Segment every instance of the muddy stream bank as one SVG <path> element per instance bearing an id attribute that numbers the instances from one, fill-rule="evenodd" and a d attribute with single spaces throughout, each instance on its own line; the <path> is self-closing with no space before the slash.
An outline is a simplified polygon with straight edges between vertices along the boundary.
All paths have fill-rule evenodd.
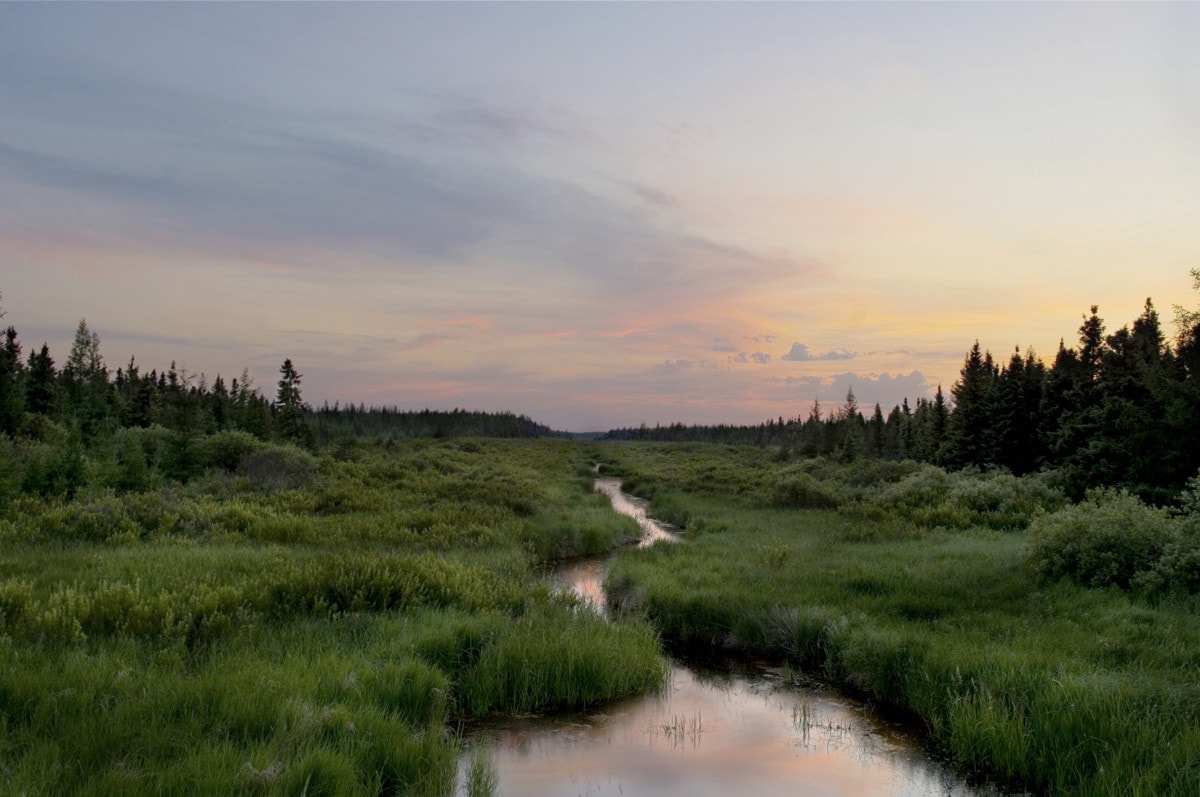
<path id="1" fill-rule="evenodd" d="M 458 793 L 466 796 L 470 762 L 488 761 L 495 794 L 510 797 L 564 797 L 576 795 L 621 795 L 625 797 L 697 797 L 724 795 L 846 797 L 978 797 L 999 794 L 994 789 L 971 786 L 949 768 L 923 754 L 917 736 L 831 691 L 801 687 L 782 670 L 737 660 L 697 663 L 672 659 L 669 680 L 661 692 L 623 699 L 583 712 L 505 720 L 473 727 L 465 740 Z M 552 580 L 588 600 L 597 611 L 605 612 L 603 581 L 611 556 L 565 564 L 556 570 Z M 609 496 L 615 509 L 636 519 L 643 530 L 642 545 L 667 544 L 677 538 L 668 528 L 648 517 L 645 502 L 621 491 L 619 479 L 597 478 L 595 488 Z"/>

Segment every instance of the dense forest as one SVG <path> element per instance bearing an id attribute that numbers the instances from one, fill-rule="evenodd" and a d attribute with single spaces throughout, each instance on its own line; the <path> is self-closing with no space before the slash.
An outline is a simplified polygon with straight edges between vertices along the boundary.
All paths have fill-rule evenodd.
<path id="1" fill-rule="evenodd" d="M 959 377 L 946 397 L 940 384 L 933 399 L 920 397 L 912 407 L 907 400 L 885 413 L 879 404 L 865 414 L 850 391 L 843 405 L 828 411 L 816 400 L 805 417 L 771 420 L 757 426 L 664 426 L 611 430 L 610 439 L 713 442 L 780 446 L 784 455 L 823 456 L 849 462 L 860 457 L 924 461 L 950 468 L 1006 469 L 1017 476 L 1039 470 L 1059 470 L 1067 493 L 1078 499 L 1088 487 L 1125 487 L 1154 502 L 1167 501 L 1200 467 L 1200 312 L 1175 306 L 1176 337 L 1169 341 L 1150 298 L 1141 316 L 1109 335 L 1095 305 L 1083 318 L 1076 347 L 1061 345 L 1049 366 L 1031 350 L 1014 352 L 1002 363 L 976 342 L 967 353 Z M 1191 273 L 1200 292 L 1200 268 Z"/>

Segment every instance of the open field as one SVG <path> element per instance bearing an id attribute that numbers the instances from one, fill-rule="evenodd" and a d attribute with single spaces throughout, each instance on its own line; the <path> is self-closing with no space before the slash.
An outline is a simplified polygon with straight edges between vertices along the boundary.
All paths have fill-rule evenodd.
<path id="1" fill-rule="evenodd" d="M 468 717 L 582 706 L 659 686 L 665 674 L 655 632 L 641 622 L 607 623 L 546 587 L 539 570 L 548 559 L 607 550 L 637 531 L 632 521 L 613 514 L 602 496 L 593 495 L 579 447 L 559 442 L 420 441 L 384 447 L 342 449 L 337 460 L 276 448 L 246 476 L 215 470 L 188 485 L 117 495 L 87 488 L 70 500 L 15 497 L 0 521 L 0 791 L 19 794 L 444 794 L 452 790 L 460 748 L 456 728 Z"/>
<path id="2" fill-rule="evenodd" d="M 1195 620 L 1200 606 L 1185 577 L 1196 531 L 1196 517 L 1172 517 L 1110 493 L 1076 507 L 1066 507 L 1051 478 L 950 474 L 910 463 L 775 462 L 758 449 L 701 445 L 627 445 L 598 447 L 595 454 L 639 493 L 651 496 L 654 515 L 687 525 L 689 544 L 623 552 L 607 580 L 612 601 L 650 620 L 670 644 L 714 647 L 780 659 L 925 726 L 931 746 L 981 775 L 1040 793 L 1091 795 L 1192 795 L 1200 793 L 1200 630 Z M 1146 561 L 1129 565 L 1120 546 L 1141 534 L 1161 537 Z M 1111 572 L 1099 588 L 1093 572 Z M 1097 561 L 1110 568 L 1089 569 L 1080 563 Z M 1140 580 L 1120 577 L 1126 564 Z"/>

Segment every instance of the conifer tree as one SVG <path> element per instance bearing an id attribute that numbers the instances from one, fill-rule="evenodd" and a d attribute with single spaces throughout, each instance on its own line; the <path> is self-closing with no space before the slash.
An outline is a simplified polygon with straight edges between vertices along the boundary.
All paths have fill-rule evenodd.
<path id="1" fill-rule="evenodd" d="M 993 420 L 991 416 L 990 396 L 994 374 L 990 352 L 984 357 L 977 339 L 966 357 L 960 373 L 960 379 L 950 388 L 955 405 L 950 418 L 950 430 L 947 445 L 947 463 L 957 467 L 982 467 L 991 463 L 993 459 L 990 443 Z"/>
<path id="2" fill-rule="evenodd" d="M 297 373 L 289 357 L 280 367 L 280 377 L 274 409 L 277 434 L 282 438 L 299 442 L 305 442 L 309 436 L 304 416 L 307 409 L 301 397 L 300 386 L 302 375 Z"/>
<path id="3" fill-rule="evenodd" d="M 57 401 L 56 370 L 47 345 L 44 342 L 39 352 L 31 353 L 28 361 L 25 391 L 26 408 L 28 412 L 45 416 L 55 415 Z"/>
<path id="4" fill-rule="evenodd" d="M 945 452 L 949 420 L 949 412 L 940 383 L 936 388 L 935 398 L 931 406 L 928 451 L 928 460 L 937 464 L 943 463 L 945 459 Z"/>
<path id="5" fill-rule="evenodd" d="M 68 359 L 62 370 L 62 378 L 67 390 L 67 397 L 76 419 L 86 438 L 95 435 L 109 412 L 109 391 L 108 374 L 100 349 L 100 339 L 97 333 L 89 329 L 85 319 L 80 319 Z"/>
<path id="6" fill-rule="evenodd" d="M 23 364 L 20 357 L 21 348 L 17 340 L 17 331 L 10 325 L 5 332 L 3 344 L 0 344 L 0 433 L 14 436 L 23 417 L 25 407 L 23 381 Z"/>

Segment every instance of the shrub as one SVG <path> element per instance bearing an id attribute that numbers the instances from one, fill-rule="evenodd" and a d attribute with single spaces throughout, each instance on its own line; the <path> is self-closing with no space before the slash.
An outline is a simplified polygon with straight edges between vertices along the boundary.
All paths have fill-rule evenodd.
<path id="1" fill-rule="evenodd" d="M 955 479 L 947 497 L 948 502 L 957 508 L 970 512 L 978 522 L 993 528 L 1025 528 L 1039 511 L 1059 509 L 1066 501 L 1064 494 L 1035 477 L 1018 478 L 1004 471 L 985 475 L 961 474 Z"/>
<path id="2" fill-rule="evenodd" d="M 952 481 L 951 476 L 941 469 L 930 465 L 924 465 L 904 478 L 881 489 L 873 499 L 874 502 L 911 508 L 939 506 L 944 503 L 950 492 Z"/>
<path id="3" fill-rule="evenodd" d="M 819 480 L 801 466 L 793 466 L 782 469 L 776 476 L 770 488 L 770 502 L 777 506 L 814 509 L 835 509 L 846 501 L 844 494 L 833 484 Z"/>
<path id="4" fill-rule="evenodd" d="M 263 449 L 266 445 L 250 434 L 243 431 L 225 430 L 205 437 L 198 443 L 198 457 L 203 468 L 217 468 L 230 473 L 234 472 L 245 458 L 255 452 Z"/>
<path id="5" fill-rule="evenodd" d="M 1152 567 L 1135 575 L 1131 583 L 1135 589 L 1148 593 L 1167 591 L 1200 592 L 1200 535 L 1184 534 L 1176 541 L 1165 545 L 1161 555 Z"/>
<path id="6" fill-rule="evenodd" d="M 77 438 L 63 443 L 35 443 L 27 447 L 24 453 L 25 465 L 21 488 L 23 492 L 46 496 L 71 496 L 84 485 L 86 473 L 82 447 Z"/>
<path id="7" fill-rule="evenodd" d="M 307 485 L 317 470 L 317 461 L 311 454 L 293 446 L 264 444 L 260 448 L 251 451 L 242 456 L 237 465 L 235 472 L 238 476 L 245 477 L 254 488 L 268 492 L 301 487 Z"/>
<path id="8" fill-rule="evenodd" d="M 20 495 L 23 476 L 23 469 L 17 457 L 16 450 L 7 436 L 0 434 L 0 509 L 4 508 L 12 500 Z"/>
<path id="9" fill-rule="evenodd" d="M 1090 493 L 1084 502 L 1034 519 L 1030 527 L 1030 540 L 1027 557 L 1039 574 L 1048 578 L 1066 576 L 1086 586 L 1097 587 L 1115 586 L 1128 590 L 1139 573 L 1153 569 L 1170 544 L 1177 541 L 1177 531 L 1164 510 L 1148 507 L 1125 491 L 1102 490 Z"/>

